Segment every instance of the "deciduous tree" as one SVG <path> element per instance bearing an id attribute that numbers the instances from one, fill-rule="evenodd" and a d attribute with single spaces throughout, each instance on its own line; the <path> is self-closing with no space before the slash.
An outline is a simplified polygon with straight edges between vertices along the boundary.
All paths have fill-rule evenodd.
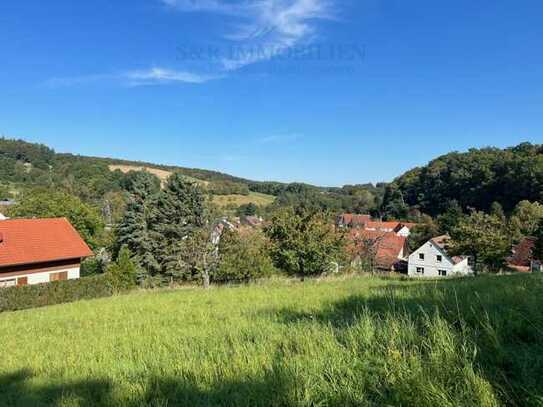
<path id="1" fill-rule="evenodd" d="M 470 215 L 462 219 L 457 227 L 452 230 L 452 240 L 450 249 L 453 254 L 462 255 L 471 255 L 475 260 L 476 265 L 495 272 L 500 270 L 504 265 L 506 257 L 510 254 L 511 244 L 511 239 L 508 233 L 506 226 L 498 216 L 486 214 L 483 212 L 473 211 Z"/>
<path id="2" fill-rule="evenodd" d="M 335 231 L 324 213 L 312 210 L 295 210 L 290 207 L 276 212 L 270 225 L 266 228 L 266 232 L 272 243 L 271 249 L 272 257 L 276 266 L 289 274 L 303 277 L 313 275 L 318 275 L 330 270 L 334 263 L 338 263 L 345 259 L 345 241 L 343 235 Z"/>

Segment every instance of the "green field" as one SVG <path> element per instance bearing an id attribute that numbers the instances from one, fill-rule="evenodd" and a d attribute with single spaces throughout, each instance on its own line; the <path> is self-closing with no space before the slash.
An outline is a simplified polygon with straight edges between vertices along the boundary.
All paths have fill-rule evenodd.
<path id="1" fill-rule="evenodd" d="M 438 282 L 413 282 L 362 277 L 304 282 L 280 280 L 246 287 L 170 290 L 147 292 L 0 315 L 0 341 L 2 348 L 0 367 L 0 406 L 31 406 L 49 405 L 72 406 L 214 406 L 323 406 L 378 405 L 445 406 L 543 405 L 543 281 L 541 276 L 486 277 Z"/>
<path id="2" fill-rule="evenodd" d="M 239 206 L 251 203 L 257 204 L 255 205 L 259 206 L 266 206 L 274 202 L 275 198 L 274 196 L 264 194 L 260 193 L 252 192 L 248 195 L 215 195 L 213 198 L 213 202 L 220 207 L 226 207 L 230 205 Z"/>

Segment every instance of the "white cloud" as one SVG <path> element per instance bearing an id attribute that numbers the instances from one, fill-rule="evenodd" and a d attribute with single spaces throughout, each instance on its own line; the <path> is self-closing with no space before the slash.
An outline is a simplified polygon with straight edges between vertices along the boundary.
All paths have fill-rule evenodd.
<path id="1" fill-rule="evenodd" d="M 215 79 L 219 79 L 220 76 L 203 75 L 185 71 L 179 71 L 155 67 L 147 70 L 126 72 L 123 76 L 130 81 L 130 85 L 134 86 L 151 85 L 170 83 L 185 83 L 200 84 Z"/>
<path id="2" fill-rule="evenodd" d="M 242 52 L 234 58 L 226 58 L 222 60 L 222 68 L 227 71 L 232 71 L 247 65 L 270 59 L 283 53 L 289 48 L 302 44 L 310 42 L 316 32 L 315 19 L 329 19 L 334 17 L 332 0 L 261 0 L 229 2 L 225 0 L 162 0 L 162 2 L 183 12 L 209 12 L 234 15 L 241 18 L 242 23 L 238 25 L 236 30 L 225 34 L 225 38 L 233 41 L 242 42 L 242 47 L 246 46 L 247 52 Z"/>
<path id="3" fill-rule="evenodd" d="M 70 77 L 58 77 L 47 80 L 44 84 L 48 87 L 53 88 L 70 87 L 90 84 L 101 82 L 99 83 L 111 82 L 127 86 L 147 86 L 165 84 L 179 83 L 200 84 L 215 79 L 221 79 L 220 75 L 203 75 L 185 71 L 179 71 L 158 67 L 154 67 L 146 70 L 130 71 L 117 74 L 100 74 Z"/>

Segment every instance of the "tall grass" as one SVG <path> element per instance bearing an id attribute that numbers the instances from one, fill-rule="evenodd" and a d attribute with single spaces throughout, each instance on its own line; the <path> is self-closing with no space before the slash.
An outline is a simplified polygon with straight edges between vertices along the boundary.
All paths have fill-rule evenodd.
<path id="1" fill-rule="evenodd" d="M 149 292 L 0 315 L 0 342 L 3 351 L 0 366 L 0 405 L 123 406 L 229 406 L 402 405 L 425 406 L 446 406 L 543 405 L 543 282 L 540 276 L 510 276 L 427 282 L 407 282 L 366 278 L 300 283 L 281 281 L 246 287 Z"/>

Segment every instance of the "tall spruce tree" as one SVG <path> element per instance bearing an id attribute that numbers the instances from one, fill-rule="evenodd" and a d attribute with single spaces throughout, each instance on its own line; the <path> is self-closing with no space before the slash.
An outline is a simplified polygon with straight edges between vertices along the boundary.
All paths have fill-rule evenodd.
<path id="1" fill-rule="evenodd" d="M 176 173 L 170 177 L 164 190 L 160 193 L 156 203 L 155 213 L 153 218 L 155 222 L 154 229 L 158 237 L 159 247 L 157 254 L 158 259 L 163 268 L 164 273 L 174 278 L 187 272 L 180 269 L 182 264 L 191 264 L 190 260 L 185 258 L 187 251 L 182 249 L 188 241 L 192 241 L 195 235 L 201 231 L 208 222 L 206 206 L 206 197 L 201 188 L 195 183 L 189 181 L 181 175 Z"/>
<path id="2" fill-rule="evenodd" d="M 158 244 L 157 235 L 153 229 L 154 223 L 154 207 L 156 204 L 159 187 L 151 174 L 144 172 L 140 172 L 132 177 L 130 185 L 127 188 L 129 197 L 125 213 L 116 231 L 118 248 L 125 246 L 134 254 L 141 267 L 150 274 L 155 274 L 161 271 L 160 264 L 156 256 Z"/>

